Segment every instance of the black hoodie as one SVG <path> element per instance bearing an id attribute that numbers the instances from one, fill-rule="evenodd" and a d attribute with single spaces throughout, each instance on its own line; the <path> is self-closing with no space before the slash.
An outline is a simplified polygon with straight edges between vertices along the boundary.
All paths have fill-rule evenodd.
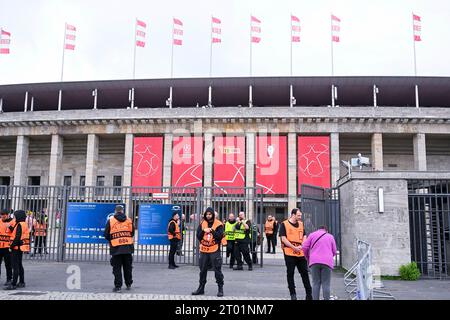
<path id="1" fill-rule="evenodd" d="M 110 246 L 110 254 L 112 255 L 129 254 L 133 254 L 134 252 L 134 246 L 133 244 L 131 245 L 125 245 L 115 246 L 117 247 Z M 110 224 L 109 219 L 105 227 L 104 236 L 106 240 L 110 241 L 111 239 L 110 228 Z M 115 213 L 114 218 L 116 218 L 119 222 L 123 222 L 126 221 L 127 217 L 124 213 Z M 132 226 L 132 237 L 134 237 L 135 229 L 133 223 Z"/>
<path id="2" fill-rule="evenodd" d="M 22 210 L 18 210 L 14 212 L 14 216 L 16 221 L 16 224 L 14 228 L 11 229 L 11 227 L 10 227 L 11 233 L 15 228 L 16 230 L 16 235 L 12 242 L 10 246 L 10 248 L 17 247 L 21 245 L 22 228 L 20 224 L 20 222 L 25 222 L 26 218 L 26 212 Z"/>

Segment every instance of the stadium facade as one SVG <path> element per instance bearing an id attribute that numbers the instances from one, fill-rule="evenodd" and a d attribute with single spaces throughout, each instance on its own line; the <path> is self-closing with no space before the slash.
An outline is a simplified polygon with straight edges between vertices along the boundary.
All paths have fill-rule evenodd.
<path id="1" fill-rule="evenodd" d="M 394 264 L 410 260 L 414 250 L 412 238 L 416 227 L 411 221 L 412 194 L 437 193 L 437 185 L 445 196 L 441 206 L 442 247 L 445 267 L 449 269 L 448 236 L 450 161 L 450 77 L 270 77 L 266 78 L 216 78 L 97 81 L 6 85 L 0 86 L 0 185 L 132 186 L 223 187 L 263 187 L 264 214 L 274 214 L 279 220 L 286 217 L 288 210 L 299 205 L 302 183 L 327 188 L 341 186 L 342 243 L 351 246 L 357 234 L 367 234 L 371 222 L 390 239 L 393 257 L 404 257 Z M 362 214 L 366 220 L 358 226 L 345 223 L 355 220 L 355 210 L 360 213 L 364 204 L 378 206 L 377 193 L 367 194 L 383 185 L 386 212 L 392 207 L 392 215 L 384 214 L 381 222 Z M 370 166 L 361 170 L 354 168 L 354 176 L 342 179 L 348 172 L 340 161 L 357 157 L 358 153 L 370 159 Z M 344 239 L 345 228 L 352 231 L 350 238 Z M 367 212 L 380 211 L 371 207 Z M 390 268 L 388 260 L 384 268 Z"/>

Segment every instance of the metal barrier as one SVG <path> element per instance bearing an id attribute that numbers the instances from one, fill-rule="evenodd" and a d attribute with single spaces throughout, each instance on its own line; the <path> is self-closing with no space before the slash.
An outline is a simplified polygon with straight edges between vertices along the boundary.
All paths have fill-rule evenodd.
<path id="1" fill-rule="evenodd" d="M 344 274 L 344 280 L 345 290 L 351 300 L 363 300 L 386 299 L 396 299 L 390 293 L 384 290 L 380 279 L 374 273 L 374 268 L 372 260 L 372 249 L 370 244 L 364 241 L 358 239 L 356 244 L 357 262 Z"/>
<path id="2" fill-rule="evenodd" d="M 42 218 L 46 228 L 45 236 L 36 237 L 31 235 L 31 250 L 26 259 L 50 261 L 109 261 L 109 244 L 66 243 L 67 204 L 81 202 L 110 203 L 124 203 L 128 214 L 137 228 L 139 219 L 139 208 L 141 204 L 162 204 L 173 203 L 181 206 L 185 219 L 186 232 L 183 236 L 183 244 L 179 253 L 176 257 L 176 262 L 183 264 L 198 264 L 198 241 L 196 237 L 196 231 L 204 210 L 208 206 L 212 206 L 219 214 L 219 219 L 224 220 L 230 212 L 237 213 L 243 211 L 255 217 L 262 213 L 262 193 L 256 188 L 186 188 L 164 187 L 76 187 L 54 186 L 0 186 L 0 208 L 23 209 L 28 212 L 27 222 L 31 231 L 32 225 Z M 169 247 L 162 245 L 140 245 L 135 241 L 134 261 L 138 262 L 159 263 L 168 263 L 168 255 Z M 262 247 L 253 249 L 253 254 L 260 254 L 260 262 L 262 267 Z M 136 227 L 135 240 L 139 233 Z"/>

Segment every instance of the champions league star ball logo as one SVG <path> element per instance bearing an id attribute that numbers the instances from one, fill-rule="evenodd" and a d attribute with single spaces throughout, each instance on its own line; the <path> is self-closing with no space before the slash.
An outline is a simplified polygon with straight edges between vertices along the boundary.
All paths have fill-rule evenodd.
<path id="1" fill-rule="evenodd" d="M 270 160 L 271 158 L 272 160 L 273 156 L 275 149 L 273 145 L 268 145 L 267 148 L 267 153 Z"/>
<path id="2" fill-rule="evenodd" d="M 191 158 L 192 155 L 191 150 L 191 146 L 188 144 L 184 144 L 183 149 L 182 159 L 183 158 Z"/>

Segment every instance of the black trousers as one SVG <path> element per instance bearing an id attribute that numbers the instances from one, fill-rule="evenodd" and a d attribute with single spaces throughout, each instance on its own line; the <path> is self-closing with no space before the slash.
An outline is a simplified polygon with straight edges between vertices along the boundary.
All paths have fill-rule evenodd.
<path id="1" fill-rule="evenodd" d="M 133 282 L 132 277 L 132 263 L 133 259 L 132 254 L 119 254 L 111 256 L 111 264 L 113 268 L 114 282 L 114 287 L 122 287 L 123 283 L 122 276 L 122 267 L 123 269 L 123 274 L 125 281 L 125 285 L 130 287 Z"/>
<path id="2" fill-rule="evenodd" d="M 230 267 L 234 266 L 236 260 L 235 255 L 235 240 L 228 240 L 227 243 L 226 249 L 226 253 L 227 259 L 229 256 L 230 260 L 229 263 Z"/>
<path id="3" fill-rule="evenodd" d="M 252 241 L 250 245 L 251 257 L 253 265 L 258 263 L 257 252 L 257 248 L 258 246 L 256 241 Z"/>
<path id="4" fill-rule="evenodd" d="M 182 254 L 182 250 L 184 239 L 184 237 L 183 237 L 178 241 L 177 245 L 177 249 L 176 253 L 177 255 L 181 255 Z"/>
<path id="5" fill-rule="evenodd" d="M 11 254 L 8 248 L 4 248 L 0 249 L 0 276 L 1 274 L 1 265 L 4 258 L 6 273 L 6 279 L 7 281 L 11 281 L 12 279 L 12 273 Z"/>
<path id="6" fill-rule="evenodd" d="M 35 254 L 37 250 L 40 255 L 42 252 L 43 247 L 45 250 L 44 252 L 46 252 L 46 241 L 47 236 L 35 236 L 34 239 L 34 252 Z"/>
<path id="7" fill-rule="evenodd" d="M 24 276 L 24 270 L 22 262 L 23 252 L 19 250 L 12 250 L 11 259 L 12 266 L 13 272 L 12 281 L 12 285 L 16 286 L 19 280 L 19 283 L 25 283 Z"/>
<path id="8" fill-rule="evenodd" d="M 267 239 L 267 253 L 271 253 L 271 247 L 272 249 L 275 254 L 276 250 L 276 236 L 273 235 L 275 234 L 270 234 L 272 235 L 266 235 Z"/>
<path id="9" fill-rule="evenodd" d="M 287 271 L 287 277 L 288 287 L 290 294 L 296 294 L 294 278 L 295 268 L 297 268 L 299 273 L 300 273 L 305 290 L 307 300 L 308 299 L 312 299 L 312 289 L 309 278 L 308 271 L 308 266 L 307 261 L 305 257 L 296 257 L 292 256 L 284 255 Z"/>
<path id="10" fill-rule="evenodd" d="M 205 285 L 207 281 L 207 271 L 211 265 L 213 269 L 215 274 L 216 283 L 220 286 L 223 286 L 224 282 L 224 278 L 223 274 L 221 270 L 222 262 L 222 258 L 220 250 L 215 251 L 217 252 L 209 253 L 204 253 L 200 252 L 199 262 L 200 272 L 200 285 Z"/>
<path id="11" fill-rule="evenodd" d="M 245 241 L 241 241 L 237 240 L 235 244 L 235 256 L 237 263 L 237 267 L 242 267 L 243 264 L 242 257 L 249 266 L 252 266 L 252 261 L 250 257 L 249 242 Z"/>
<path id="12" fill-rule="evenodd" d="M 170 240 L 169 258 L 169 266 L 174 266 L 175 264 L 175 255 L 177 251 L 178 245 L 179 240 L 175 238 L 174 238 Z"/>

